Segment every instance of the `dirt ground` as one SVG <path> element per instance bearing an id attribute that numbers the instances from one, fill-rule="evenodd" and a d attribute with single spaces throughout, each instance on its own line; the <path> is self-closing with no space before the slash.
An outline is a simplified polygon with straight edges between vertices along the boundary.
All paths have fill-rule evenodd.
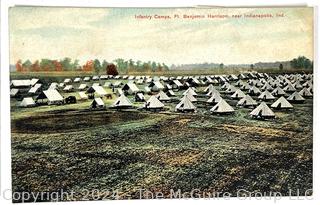
<path id="1" fill-rule="evenodd" d="M 95 193 L 91 190 L 118 190 L 120 199 L 134 199 L 139 198 L 139 189 L 146 189 L 153 192 L 160 191 L 169 196 L 171 189 L 187 192 L 197 188 L 202 192 L 214 191 L 221 192 L 230 192 L 234 197 L 239 189 L 245 189 L 249 191 L 270 192 L 279 192 L 283 195 L 288 195 L 290 191 L 296 194 L 298 189 L 301 193 L 312 188 L 312 99 L 308 99 L 304 104 L 295 105 L 292 111 L 276 112 L 276 120 L 261 121 L 253 120 L 248 115 L 250 109 L 237 109 L 235 114 L 230 116 L 216 116 L 200 111 L 194 114 L 181 114 L 169 112 L 155 113 L 134 110 L 124 111 L 105 110 L 101 111 L 93 111 L 72 109 L 60 111 L 31 113 L 12 118 L 12 181 L 13 191 L 20 192 L 56 192 L 62 190 L 68 192 L 75 191 L 75 197 L 70 200 L 114 199 L 105 193 Z M 13 114 L 20 110 L 13 110 Z"/>

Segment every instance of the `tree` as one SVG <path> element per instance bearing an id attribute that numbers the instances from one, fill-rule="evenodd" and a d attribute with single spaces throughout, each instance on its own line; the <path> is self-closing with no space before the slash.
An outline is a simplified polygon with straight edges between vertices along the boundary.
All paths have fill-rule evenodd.
<path id="1" fill-rule="evenodd" d="M 290 61 L 291 67 L 297 69 L 312 69 L 313 67 L 312 61 L 311 61 L 307 58 L 304 56 L 299 56 L 298 58 L 294 58 L 294 59 Z"/>
<path id="2" fill-rule="evenodd" d="M 39 72 L 40 70 L 39 60 L 37 60 L 32 64 L 31 68 L 33 72 Z"/>
<path id="3" fill-rule="evenodd" d="M 153 72 L 154 71 L 157 69 L 157 63 L 153 61 L 151 64 L 151 68 Z"/>
<path id="4" fill-rule="evenodd" d="M 252 70 L 254 69 L 254 65 L 252 63 L 250 66 L 251 71 Z"/>
<path id="5" fill-rule="evenodd" d="M 137 62 L 136 60 L 136 70 L 138 70 L 143 67 L 142 61 L 138 60 Z"/>
<path id="6" fill-rule="evenodd" d="M 94 64 L 93 60 L 89 60 L 89 62 L 88 60 L 84 66 L 83 64 L 83 71 L 88 72 L 92 72 L 94 68 Z"/>
<path id="7" fill-rule="evenodd" d="M 101 64 L 99 60 L 97 59 L 95 59 L 94 62 L 94 72 L 97 74 L 99 74 L 101 68 Z"/>
<path id="8" fill-rule="evenodd" d="M 41 59 L 40 66 L 40 70 L 45 71 L 54 71 L 55 69 L 55 67 L 52 60 L 48 59 Z"/>
<path id="9" fill-rule="evenodd" d="M 60 62 L 62 66 L 63 70 L 67 71 L 71 71 L 73 69 L 74 65 L 74 64 L 71 63 L 71 58 L 65 57 L 67 58 L 65 58 L 62 60 Z"/>
<path id="10" fill-rule="evenodd" d="M 101 65 L 101 70 L 106 70 L 108 64 L 109 63 L 105 60 L 104 59 Z"/>
<path id="11" fill-rule="evenodd" d="M 163 68 L 161 64 L 159 63 L 158 62 L 157 68 L 157 72 L 162 72 L 163 70 Z"/>
<path id="12" fill-rule="evenodd" d="M 23 61 L 19 60 L 18 60 L 15 66 L 16 68 L 17 73 L 18 72 L 22 72 L 23 70 L 22 63 L 21 62 Z"/>
<path id="13" fill-rule="evenodd" d="M 135 63 L 131 58 L 128 63 L 127 73 L 126 71 L 127 75 L 128 74 L 136 70 L 135 65 Z"/>
<path id="14" fill-rule="evenodd" d="M 76 58 L 72 64 L 71 63 L 71 68 L 73 71 L 77 70 L 77 69 L 79 66 L 79 60 L 77 59 Z"/>
<path id="15" fill-rule="evenodd" d="M 32 62 L 30 60 L 26 60 L 23 64 L 22 62 L 22 69 L 25 71 L 31 71 Z"/>
<path id="16" fill-rule="evenodd" d="M 169 68 L 165 63 L 162 63 L 162 66 L 166 72 L 167 70 L 168 72 Z"/>
<path id="17" fill-rule="evenodd" d="M 121 72 L 125 73 L 125 72 L 127 69 L 126 63 L 125 63 L 124 59 L 119 58 L 113 61 L 117 64 L 117 69 Z"/>
<path id="18" fill-rule="evenodd" d="M 107 70 L 106 68 L 107 75 L 113 75 L 114 76 L 119 74 L 117 69 L 116 65 L 112 64 L 108 64 L 110 65 L 107 65 Z"/>
<path id="19" fill-rule="evenodd" d="M 223 69 L 224 68 L 224 64 L 222 62 L 219 66 L 220 69 Z"/>
<path id="20" fill-rule="evenodd" d="M 280 63 L 279 68 L 279 70 L 283 70 L 283 65 L 284 64 Z"/>
<path id="21" fill-rule="evenodd" d="M 62 66 L 62 65 L 59 61 L 55 60 L 53 62 L 55 69 L 55 71 L 59 72 L 63 71 Z"/>

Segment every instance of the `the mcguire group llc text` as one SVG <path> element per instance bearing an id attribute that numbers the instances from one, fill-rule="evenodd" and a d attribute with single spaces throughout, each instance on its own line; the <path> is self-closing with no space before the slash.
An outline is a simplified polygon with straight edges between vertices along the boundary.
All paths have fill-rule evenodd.
<path id="1" fill-rule="evenodd" d="M 282 17 L 286 16 L 282 13 L 274 13 L 276 14 L 270 13 L 260 13 L 262 14 L 256 13 L 258 14 L 253 13 L 249 13 L 250 14 L 207 14 L 203 15 L 203 14 L 196 15 L 192 14 L 193 15 L 183 14 L 161 15 L 157 14 L 150 15 L 142 14 L 138 14 L 134 15 L 134 18 L 138 20 L 150 20 L 154 19 L 157 20 L 157 19 L 161 20 L 180 19 L 188 19 L 192 20 L 197 19 L 218 19 L 237 18 L 260 18 L 258 19 L 267 18 Z"/>

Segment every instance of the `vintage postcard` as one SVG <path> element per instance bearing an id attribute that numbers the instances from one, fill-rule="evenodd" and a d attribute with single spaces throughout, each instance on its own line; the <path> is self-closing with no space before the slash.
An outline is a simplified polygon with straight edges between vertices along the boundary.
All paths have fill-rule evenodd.
<path id="1" fill-rule="evenodd" d="M 10 85 L 12 172 L 12 202 L 18 202 L 150 199 L 213 198 L 252 197 L 278 199 L 286 196 L 307 198 L 313 195 L 313 117 L 314 7 L 224 8 L 205 7 L 183 8 L 91 8 L 14 6 L 9 9 L 10 69 Z"/>

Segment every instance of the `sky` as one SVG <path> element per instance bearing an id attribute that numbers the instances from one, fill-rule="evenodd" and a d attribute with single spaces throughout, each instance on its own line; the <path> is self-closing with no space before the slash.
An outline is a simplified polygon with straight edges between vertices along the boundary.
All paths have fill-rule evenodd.
<path id="1" fill-rule="evenodd" d="M 83 63 L 91 59 L 105 59 L 109 62 L 118 58 L 148 61 L 164 62 L 169 65 L 174 64 L 205 63 L 246 64 L 261 62 L 269 62 L 290 60 L 298 56 L 303 55 L 313 60 L 313 8 L 229 8 L 111 8 L 81 8 L 37 7 L 12 7 L 9 11 L 10 63 L 14 64 L 18 59 L 34 61 L 41 58 L 60 59 L 67 57 L 78 59 Z M 215 15 L 228 15 L 228 18 L 217 18 L 185 19 L 182 15 L 204 15 L 206 18 L 208 14 Z M 274 18 L 248 18 L 243 15 L 254 15 L 261 14 L 272 14 Z M 151 15 L 152 19 L 141 19 L 134 17 L 140 15 Z M 170 19 L 156 19 L 155 16 L 170 16 Z M 232 15 L 241 15 L 243 16 L 233 19 Z M 180 18 L 173 18 L 177 14 Z M 281 17 L 276 16 L 281 13 Z"/>

